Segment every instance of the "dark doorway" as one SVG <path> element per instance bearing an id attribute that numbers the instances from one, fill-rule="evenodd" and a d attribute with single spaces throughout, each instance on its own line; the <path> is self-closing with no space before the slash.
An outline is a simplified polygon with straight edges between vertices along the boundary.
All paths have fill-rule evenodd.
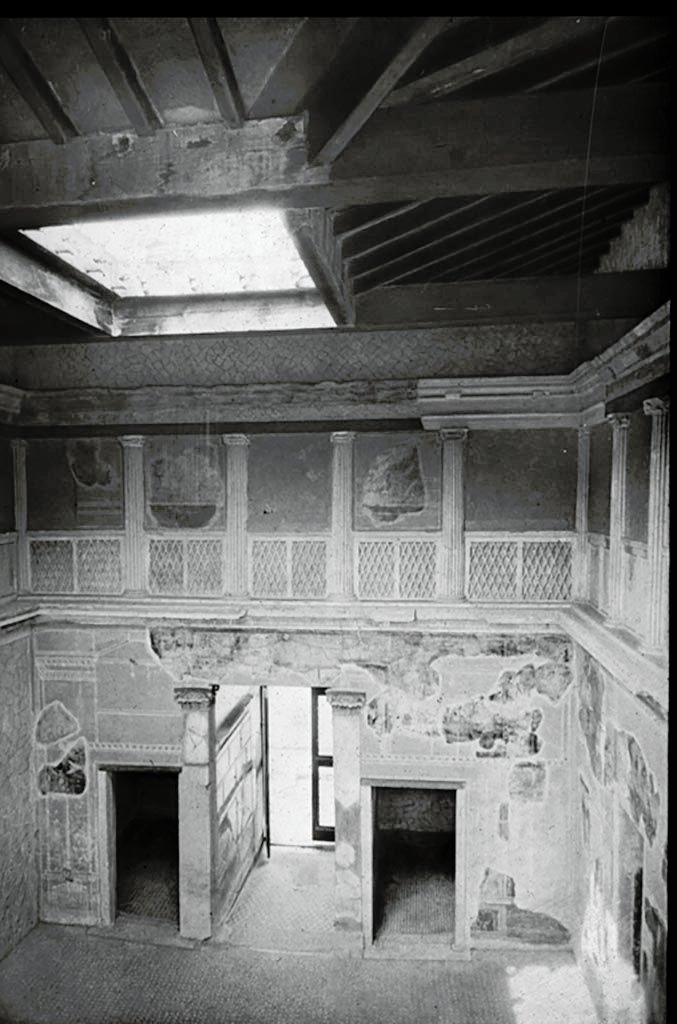
<path id="1" fill-rule="evenodd" d="M 383 787 L 374 790 L 374 938 L 393 934 L 438 935 L 454 932 L 456 790 Z"/>
<path id="2" fill-rule="evenodd" d="M 178 773 L 170 771 L 115 771 L 113 775 L 116 816 L 116 868 L 117 882 L 116 905 L 118 915 L 131 915 L 174 922 L 178 925 Z"/>

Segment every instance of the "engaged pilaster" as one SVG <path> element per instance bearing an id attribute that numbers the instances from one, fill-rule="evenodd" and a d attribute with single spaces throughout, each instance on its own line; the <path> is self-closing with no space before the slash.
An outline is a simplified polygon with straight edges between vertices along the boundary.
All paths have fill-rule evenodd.
<path id="1" fill-rule="evenodd" d="M 248 591 L 247 526 L 248 502 L 248 457 L 249 439 L 243 434 L 222 435 L 222 440 L 227 449 L 227 495 L 226 572 L 226 591 L 233 596 L 246 596 Z"/>
<path id="2" fill-rule="evenodd" d="M 648 621 L 646 647 L 650 652 L 660 652 L 665 648 L 667 639 L 667 605 L 668 577 L 667 566 L 669 534 L 669 399 L 651 398 L 643 403 L 644 412 L 651 417 L 651 435 L 648 530 L 648 572 L 649 576 Z"/>
<path id="3" fill-rule="evenodd" d="M 179 898 L 180 933 L 187 938 L 204 939 L 211 937 L 216 851 L 215 735 L 214 701 L 218 686 L 195 686 L 175 687 L 174 696 L 183 713 L 183 763 L 179 778 Z"/>
<path id="4" fill-rule="evenodd" d="M 144 533 L 144 498 L 143 436 L 123 436 L 120 440 L 123 449 L 124 465 L 125 537 L 125 555 L 126 593 L 131 594 L 143 594 L 146 590 L 145 542 Z"/>
<path id="5" fill-rule="evenodd" d="M 22 439 L 12 439 L 12 443 L 14 483 L 14 512 L 15 528 L 17 535 L 17 553 L 16 557 L 17 577 L 17 589 L 19 593 L 29 592 L 30 587 L 30 571 L 27 532 L 27 493 L 26 454 L 27 442 Z"/>
<path id="6" fill-rule="evenodd" d="M 608 616 L 610 624 L 620 624 L 622 617 L 623 591 L 622 569 L 623 563 L 623 538 L 625 533 L 626 509 L 627 435 L 630 417 L 626 414 L 610 414 L 607 418 L 612 427 L 612 455 L 610 505 L 609 570 L 608 578 L 609 610 Z"/>
<path id="7" fill-rule="evenodd" d="M 440 598 L 448 600 L 463 600 L 465 584 L 464 575 L 464 476 L 465 446 L 468 433 L 467 429 L 445 429 L 440 431 L 442 443 L 442 533 L 440 579 Z"/>
<path id="8" fill-rule="evenodd" d="M 587 601 L 589 596 L 588 565 L 587 553 L 588 549 L 588 512 L 589 490 L 590 452 L 590 427 L 583 424 L 578 431 L 577 489 L 576 496 L 575 527 L 576 531 L 576 558 L 574 576 L 574 599 L 578 601 Z"/>
<path id="9" fill-rule="evenodd" d="M 325 693 L 332 708 L 335 815 L 335 924 L 341 929 L 361 932 L 362 922 L 360 791 L 360 758 L 361 712 L 366 700 L 365 692 L 357 690 L 329 690 Z"/>
<path id="10" fill-rule="evenodd" d="M 332 472 L 332 549 L 330 562 L 329 595 L 335 598 L 352 598 L 354 593 L 353 578 L 352 521 L 353 481 L 353 460 L 354 432 L 335 432 L 330 436 L 333 447 Z"/>

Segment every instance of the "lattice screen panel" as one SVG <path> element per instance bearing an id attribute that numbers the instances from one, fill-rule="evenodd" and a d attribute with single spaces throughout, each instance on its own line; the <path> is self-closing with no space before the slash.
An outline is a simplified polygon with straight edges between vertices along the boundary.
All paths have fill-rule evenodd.
<path id="1" fill-rule="evenodd" d="M 468 587 L 468 598 L 478 600 L 510 600 L 518 598 L 518 547 L 516 541 L 505 541 L 487 540 L 485 541 L 471 541 L 469 548 Z"/>
<path id="2" fill-rule="evenodd" d="M 436 597 L 437 589 L 437 545 L 435 541 L 417 540 L 402 540 L 400 544 L 399 585 L 399 597 L 406 599 L 432 599 Z"/>
<path id="3" fill-rule="evenodd" d="M 396 548 L 397 542 L 393 540 L 359 540 L 357 554 L 358 568 L 358 592 L 360 597 L 367 598 L 396 598 Z"/>
<path id="4" fill-rule="evenodd" d="M 0 543 L 0 597 L 8 595 L 14 592 L 16 588 L 15 557 L 16 543 L 13 541 L 6 543 Z"/>
<path id="5" fill-rule="evenodd" d="M 186 591 L 192 595 L 217 595 L 222 593 L 224 588 L 223 569 L 222 544 L 219 539 L 192 539 L 186 541 Z"/>
<path id="6" fill-rule="evenodd" d="M 523 541 L 522 598 L 528 601 L 571 601 L 572 587 L 572 550 L 571 543 L 566 541 Z"/>
<path id="7" fill-rule="evenodd" d="M 327 583 L 327 546 L 325 540 L 291 540 L 291 572 L 292 596 L 297 597 L 321 598 L 326 595 Z"/>
<path id="8" fill-rule="evenodd" d="M 73 593 L 74 587 L 73 543 L 69 540 L 58 540 L 30 540 L 30 547 L 31 589 L 38 593 Z"/>
<path id="9" fill-rule="evenodd" d="M 251 545 L 251 591 L 254 596 L 265 597 L 283 597 L 288 595 L 288 579 L 287 544 L 285 539 L 254 539 Z"/>
<path id="10" fill-rule="evenodd" d="M 151 538 L 149 542 L 149 577 L 148 584 L 150 592 L 156 594 L 182 594 L 184 587 L 184 544 L 182 539 L 172 538 Z"/>
<path id="11" fill-rule="evenodd" d="M 76 544 L 77 590 L 81 593 L 113 594 L 122 592 L 121 543 L 119 539 L 87 538 L 78 538 Z"/>

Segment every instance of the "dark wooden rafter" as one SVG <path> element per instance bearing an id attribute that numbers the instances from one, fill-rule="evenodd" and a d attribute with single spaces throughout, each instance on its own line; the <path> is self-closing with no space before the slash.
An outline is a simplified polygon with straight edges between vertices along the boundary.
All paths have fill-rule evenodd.
<path id="1" fill-rule="evenodd" d="M 345 46 L 345 63 L 341 50 L 317 90 L 308 100 L 310 120 L 309 135 L 311 163 L 330 164 L 342 152 L 382 103 L 401 77 L 440 32 L 449 25 L 449 17 L 428 17 L 430 18 L 359 19 Z M 352 45 L 359 34 L 360 50 L 366 51 L 364 40 L 369 39 L 368 52 L 362 52 L 357 63 Z"/>
<path id="2" fill-rule="evenodd" d="M 109 81 L 120 103 L 136 132 L 140 135 L 147 135 L 163 127 L 162 118 L 145 88 L 135 64 L 120 39 L 109 18 L 79 18 L 79 23 L 101 67 Z"/>
<path id="3" fill-rule="evenodd" d="M 0 61 L 21 94 L 53 142 L 61 144 L 78 136 L 77 129 L 64 109 L 51 83 L 46 80 L 5 19 L 0 19 Z"/>
<path id="4" fill-rule="evenodd" d="M 546 54 L 553 49 L 574 42 L 600 30 L 608 19 L 604 17 L 559 17 L 549 19 L 541 25 L 531 28 L 500 43 L 392 91 L 383 106 L 393 106 L 423 100 L 439 99 L 476 82 L 501 72 L 508 68 L 532 58 Z"/>
<path id="5" fill-rule="evenodd" d="M 243 103 L 224 39 L 216 18 L 187 18 L 220 113 L 226 123 L 233 127 L 240 127 L 244 119 Z"/>
<path id="6" fill-rule="evenodd" d="M 555 243 L 551 240 L 539 246 L 530 247 L 523 255 L 505 261 L 495 276 L 499 278 L 505 276 L 515 277 L 526 272 L 530 274 L 558 266 L 566 262 L 570 264 L 581 254 L 591 255 L 595 250 L 599 259 L 605 246 L 619 233 L 620 225 L 616 222 L 608 222 L 586 227 L 585 231 L 572 227 L 570 231 L 561 233 Z M 633 206 L 629 205 L 626 212 L 632 212 Z"/>
<path id="7" fill-rule="evenodd" d="M 441 266 L 448 267 L 446 274 L 454 276 L 461 270 L 480 264 L 491 263 L 503 266 L 503 254 L 517 248 L 524 254 L 532 252 L 536 241 L 543 235 L 551 236 L 543 245 L 554 245 L 561 237 L 562 230 L 580 234 L 583 228 L 581 219 L 584 209 L 589 217 L 609 207 L 616 212 L 616 220 L 636 204 L 640 192 L 636 189 L 610 193 L 605 189 L 596 189 L 585 195 L 581 192 L 572 197 L 566 192 L 558 202 L 556 193 L 545 193 L 523 201 L 501 206 L 488 221 L 509 220 L 507 226 L 478 236 L 477 224 L 467 225 L 455 233 L 435 240 L 426 246 L 404 254 L 387 264 L 381 265 L 355 279 L 355 290 L 365 290 L 366 286 L 382 285 L 405 281 L 426 271 L 430 273 Z M 451 239 L 470 233 L 471 239 L 464 244 L 449 246 Z M 431 258 L 421 260 L 422 253 L 427 253 Z M 482 272 L 477 277 L 495 276 Z M 473 255 L 479 249 L 479 254 Z"/>
<path id="8" fill-rule="evenodd" d="M 398 204 L 393 208 L 389 208 L 383 212 L 366 217 L 359 207 L 346 210 L 335 211 L 334 224 L 335 235 L 343 242 L 366 231 L 370 231 L 378 227 L 408 214 L 420 211 L 426 204 L 426 200 L 402 204 Z"/>
<path id="9" fill-rule="evenodd" d="M 635 271 L 631 272 L 537 278 L 533 277 L 511 280 L 475 281 L 395 286 L 375 289 L 356 298 L 356 324 L 380 326 L 402 322 L 406 319 L 420 324 L 440 322 L 511 322 L 534 320 L 546 321 L 580 319 L 643 317 L 658 307 L 669 295 L 669 279 L 666 271 Z"/>
<path id="10" fill-rule="evenodd" d="M 58 148 L 47 142 L 14 143 L 5 147 L 5 166 L 0 172 L 0 227 L 43 225 L 100 213 L 178 210 L 264 200 L 289 208 L 373 205 L 375 194 L 383 202 L 421 200 L 434 197 L 497 194 L 619 184 L 652 183 L 668 177 L 666 142 L 671 130 L 667 88 L 655 84 L 597 91 L 591 146 L 589 138 L 592 99 L 589 93 L 549 93 L 478 100 L 446 100 L 417 107 L 379 110 L 330 168 L 309 166 L 305 159 L 307 138 L 302 117 L 246 122 L 239 130 L 212 124 L 171 129 L 132 139 L 119 133 L 78 138 Z"/>
<path id="11" fill-rule="evenodd" d="M 352 324 L 354 317 L 352 303 L 352 294 L 346 285 L 340 252 L 333 234 L 330 211 L 316 209 L 304 211 L 287 211 L 286 224 L 301 258 L 327 308 L 337 324 Z"/>

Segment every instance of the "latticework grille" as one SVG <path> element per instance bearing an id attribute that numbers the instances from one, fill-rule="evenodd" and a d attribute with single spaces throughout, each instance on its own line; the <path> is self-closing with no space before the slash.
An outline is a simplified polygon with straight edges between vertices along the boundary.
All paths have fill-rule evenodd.
<path id="1" fill-rule="evenodd" d="M 430 599 L 436 597 L 437 567 L 437 546 L 434 541 L 418 540 L 402 540 L 400 544 L 399 587 L 399 597 L 407 599 Z"/>
<path id="2" fill-rule="evenodd" d="M 251 587 L 253 596 L 270 597 L 283 597 L 288 595 L 287 545 L 285 539 L 258 539 L 252 541 L 251 552 Z"/>
<path id="3" fill-rule="evenodd" d="M 149 589 L 151 593 L 160 594 L 166 593 L 179 594 L 184 590 L 184 545 L 182 539 L 168 538 L 151 538 L 149 542 Z"/>
<path id="4" fill-rule="evenodd" d="M 0 597 L 14 592 L 15 588 L 15 542 L 10 543 L 0 543 Z"/>
<path id="5" fill-rule="evenodd" d="M 118 593 L 122 590 L 121 548 L 120 539 L 78 538 L 76 542 L 77 584 L 78 592 L 107 594 Z"/>
<path id="6" fill-rule="evenodd" d="M 326 542 L 322 540 L 292 540 L 291 557 L 292 593 L 293 597 L 307 597 L 320 598 L 326 595 Z"/>
<path id="7" fill-rule="evenodd" d="M 222 545 L 219 539 L 198 539 L 186 541 L 186 589 L 189 594 L 198 595 L 210 595 L 223 593 L 223 583 Z"/>
<path id="8" fill-rule="evenodd" d="M 74 589 L 73 554 L 73 545 L 71 540 L 31 540 L 30 545 L 31 587 L 33 591 L 40 593 L 72 593 Z"/>
<path id="9" fill-rule="evenodd" d="M 392 598 L 396 596 L 396 540 L 361 540 L 358 544 L 358 588 L 360 596 L 366 598 Z"/>
<path id="10" fill-rule="evenodd" d="M 572 556 L 571 543 L 564 541 L 525 541 L 523 545 L 522 596 L 524 600 L 559 601 L 567 601 L 571 599 L 572 583 Z"/>
<path id="11" fill-rule="evenodd" d="M 516 542 L 487 540 L 470 542 L 468 576 L 468 595 L 470 599 L 499 600 L 509 600 L 518 598 L 517 586 L 518 548 Z"/>

